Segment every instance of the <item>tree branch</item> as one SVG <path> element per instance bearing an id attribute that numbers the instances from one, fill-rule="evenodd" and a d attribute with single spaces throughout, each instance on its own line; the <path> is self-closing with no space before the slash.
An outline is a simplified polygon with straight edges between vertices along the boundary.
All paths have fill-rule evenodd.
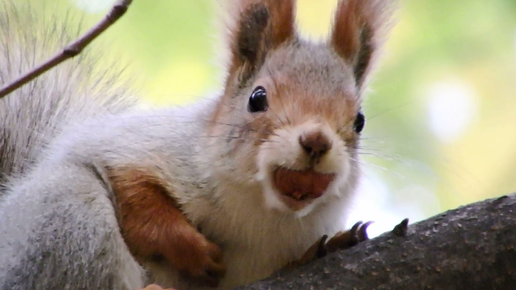
<path id="1" fill-rule="evenodd" d="M 0 89 L 0 99 L 24 85 L 50 69 L 56 66 L 62 62 L 79 54 L 89 44 L 97 37 L 124 15 L 132 1 L 133 0 L 118 0 L 107 14 L 92 28 L 78 39 L 68 45 L 60 52 L 22 76 L 10 83 Z"/>
<path id="2" fill-rule="evenodd" d="M 410 226 L 405 233 L 402 225 L 392 232 L 386 233 L 374 239 L 366 241 L 352 248 L 329 255 L 308 265 L 289 272 L 282 272 L 266 280 L 238 289 L 242 290 L 323 289 L 355 290 L 392 289 L 515 289 L 516 285 L 516 194 L 514 194 L 469 205 L 444 213 Z"/>

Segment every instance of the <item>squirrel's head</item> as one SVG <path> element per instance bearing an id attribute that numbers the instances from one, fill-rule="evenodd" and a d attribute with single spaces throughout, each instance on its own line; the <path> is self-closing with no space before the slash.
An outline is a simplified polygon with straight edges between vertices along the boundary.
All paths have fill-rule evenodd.
<path id="1" fill-rule="evenodd" d="M 234 23 L 229 26 L 229 41 L 230 59 L 224 93 L 214 111 L 207 134 L 218 138 L 207 138 L 211 144 L 209 150 L 217 155 L 213 162 L 213 174 L 221 174 L 233 183 L 250 184 L 260 187 L 265 207 L 306 214 L 318 204 L 330 200 L 331 196 L 342 197 L 351 194 L 357 181 L 359 170 L 357 148 L 365 120 L 361 109 L 362 93 L 388 25 L 392 1 L 382 0 L 343 0 L 339 2 L 329 40 L 324 43 L 314 43 L 300 38 L 295 32 L 295 0 L 250 0 L 239 2 Z"/>

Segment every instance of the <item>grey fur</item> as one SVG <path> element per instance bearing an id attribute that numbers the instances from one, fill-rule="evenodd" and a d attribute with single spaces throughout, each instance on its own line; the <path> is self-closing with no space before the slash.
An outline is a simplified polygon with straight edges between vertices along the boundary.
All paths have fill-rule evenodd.
<path id="1" fill-rule="evenodd" d="M 5 184 L 7 176 L 23 173 L 40 155 L 44 147 L 68 124 L 82 121 L 89 117 L 108 111 L 113 113 L 125 111 L 135 103 L 134 98 L 130 97 L 128 92 L 115 82 L 120 72 L 113 71 L 98 75 L 92 74 L 93 65 L 92 60 L 99 56 L 90 55 L 87 50 L 85 55 L 80 55 L 75 59 L 68 61 L 0 100 L 0 184 Z M 0 86 L 6 84 L 22 74 L 27 72 L 75 39 L 76 33 L 69 31 L 67 23 L 58 21 L 59 17 L 43 19 L 42 13 L 31 9 L 30 1 L 17 0 L 13 2 L 7 0 L 0 3 Z"/>
<path id="2" fill-rule="evenodd" d="M 100 178 L 84 165 L 65 164 L 44 175 L 45 184 L 40 184 L 37 178 L 22 178 L 44 158 L 48 145 L 68 127 L 96 116 L 126 112 L 135 105 L 135 100 L 128 91 L 115 83 L 120 72 L 113 71 L 100 75 L 92 74 L 94 55 L 86 53 L 64 63 L 0 100 L 0 199 L 0 240 L 0 289 L 125 289 L 128 282 L 117 276 L 118 271 L 125 268 L 112 252 L 120 251 L 121 244 L 113 244 L 116 235 L 120 240 L 118 225 L 113 213 L 113 207 L 97 206 L 100 199 L 112 200 Z M 4 85 L 34 67 L 73 40 L 77 35 L 66 28 L 71 26 L 56 19 L 43 18 L 40 11 L 31 10 L 30 1 L 2 1 L 0 7 L 0 84 Z M 4 191 L 8 191 L 16 195 L 1 196 Z M 85 193 L 69 196 L 69 192 Z M 105 193 L 103 197 L 94 193 Z M 19 177 L 23 182 L 16 183 Z M 84 176 L 83 180 L 75 176 Z"/>

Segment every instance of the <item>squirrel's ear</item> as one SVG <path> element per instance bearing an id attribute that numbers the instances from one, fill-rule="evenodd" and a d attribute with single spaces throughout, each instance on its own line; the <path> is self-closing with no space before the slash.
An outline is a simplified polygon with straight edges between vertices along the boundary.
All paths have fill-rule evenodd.
<path id="1" fill-rule="evenodd" d="M 390 27 L 392 14 L 395 10 L 396 5 L 395 0 L 340 0 L 337 8 L 330 40 L 332 46 L 338 54 L 352 66 L 357 85 L 360 91 L 374 63 L 374 62 L 379 49 L 387 35 Z"/>
<path id="2" fill-rule="evenodd" d="M 231 55 L 229 73 L 232 74 L 241 68 L 239 75 L 240 81 L 246 81 L 264 61 L 267 51 L 275 48 L 287 41 L 294 38 L 295 34 L 295 0 L 244 0 L 239 1 L 233 12 L 234 22 L 229 27 L 229 48 Z"/>

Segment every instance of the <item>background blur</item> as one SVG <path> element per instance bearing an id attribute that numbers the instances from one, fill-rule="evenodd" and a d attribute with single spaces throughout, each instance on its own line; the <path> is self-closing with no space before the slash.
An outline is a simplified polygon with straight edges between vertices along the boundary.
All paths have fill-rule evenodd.
<path id="1" fill-rule="evenodd" d="M 399 22 L 388 41 L 383 60 L 369 91 L 365 111 L 368 121 L 364 134 L 363 148 L 364 172 L 359 198 L 355 201 L 350 224 L 358 220 L 376 220 L 369 230 L 372 235 L 388 230 L 407 216 L 413 222 L 464 204 L 516 191 L 516 0 L 452 0 L 413 1 L 405 0 L 397 16 Z M 128 14 L 93 45 L 91 49 L 100 50 L 110 60 L 116 59 L 120 67 L 127 67 L 128 74 L 136 77 L 140 93 L 151 104 L 163 106 L 190 102 L 208 92 L 220 89 L 221 70 L 215 61 L 218 49 L 217 39 L 216 10 L 221 7 L 213 0 L 135 0 Z M 298 5 L 299 25 L 304 35 L 319 40 L 327 34 L 336 0 L 300 0 Z M 108 0 L 54 0 L 51 6 L 46 0 L 31 0 L 36 5 L 46 2 L 44 9 L 55 11 L 56 7 L 64 17 L 85 21 L 84 30 L 101 18 L 113 2 Z"/>

